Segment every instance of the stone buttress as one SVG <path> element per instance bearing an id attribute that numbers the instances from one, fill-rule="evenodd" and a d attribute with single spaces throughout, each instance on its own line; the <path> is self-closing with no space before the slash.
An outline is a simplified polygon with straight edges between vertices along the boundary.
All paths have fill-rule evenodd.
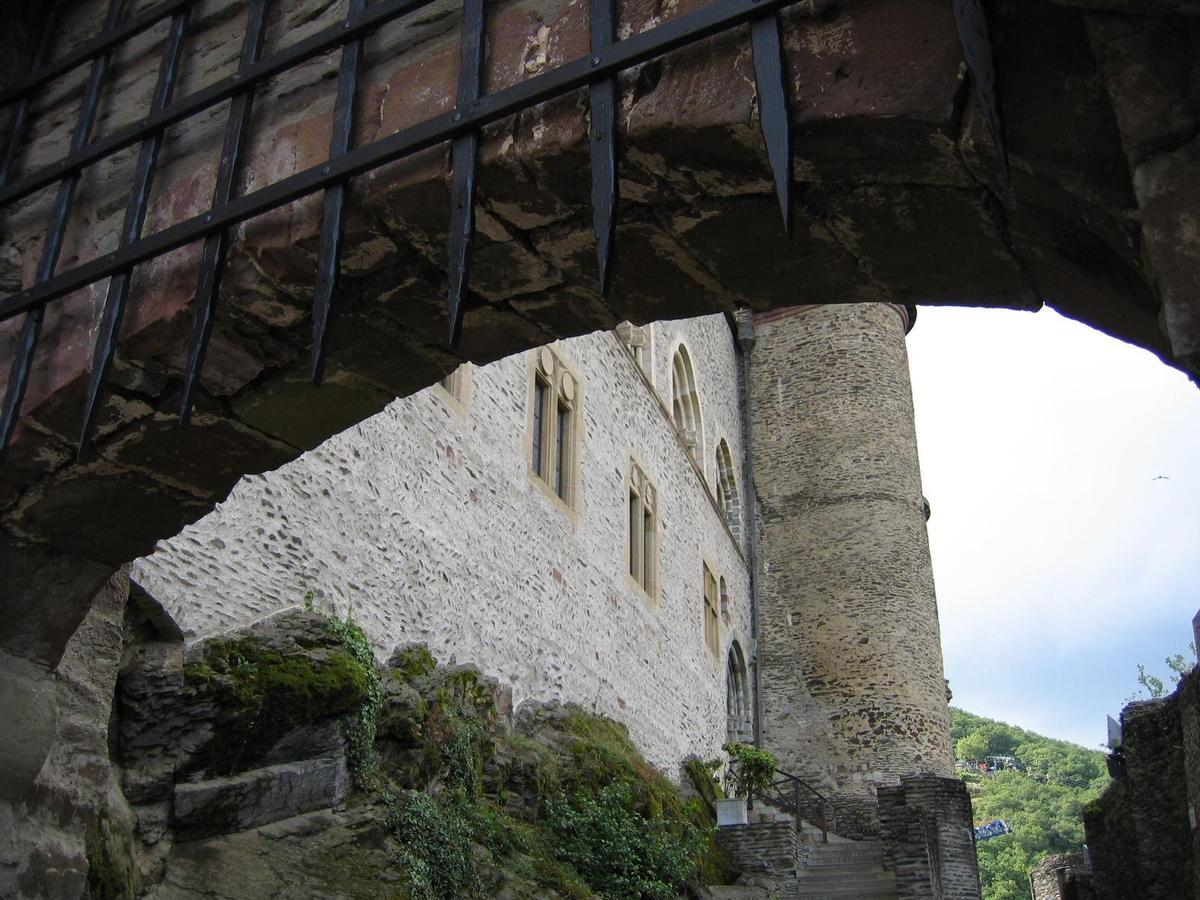
<path id="1" fill-rule="evenodd" d="M 851 837 L 875 834 L 878 827 L 876 786 L 897 784 L 902 776 L 929 773 L 948 777 L 953 771 L 940 637 L 918 460 L 905 336 L 911 317 L 902 307 L 884 304 L 799 307 L 758 317 L 751 364 L 754 467 L 760 519 L 759 597 L 764 745 L 779 756 L 781 769 L 797 774 L 834 800 L 838 831 Z"/>

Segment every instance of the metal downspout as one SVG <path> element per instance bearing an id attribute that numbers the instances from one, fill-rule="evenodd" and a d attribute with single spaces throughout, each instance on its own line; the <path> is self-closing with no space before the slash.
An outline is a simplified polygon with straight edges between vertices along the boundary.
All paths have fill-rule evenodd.
<path id="1" fill-rule="evenodd" d="M 750 608 L 753 649 L 751 656 L 752 676 L 753 737 L 755 746 L 762 747 L 762 710 L 759 663 L 761 644 L 757 589 L 758 528 L 756 491 L 754 479 L 751 394 L 751 355 L 755 342 L 753 314 L 745 309 L 736 313 L 736 339 L 739 350 L 743 468 L 742 479 L 745 499 L 744 516 L 747 538 L 747 559 L 749 580 Z"/>

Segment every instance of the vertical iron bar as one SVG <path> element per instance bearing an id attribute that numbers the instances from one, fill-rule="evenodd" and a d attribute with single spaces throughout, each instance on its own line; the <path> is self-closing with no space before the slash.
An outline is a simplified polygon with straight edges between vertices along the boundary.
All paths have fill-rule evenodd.
<path id="1" fill-rule="evenodd" d="M 77 450 L 77 459 L 82 462 L 86 458 L 94 430 L 106 380 L 111 367 L 122 317 L 132 278 L 132 268 L 126 268 L 110 278 L 96 339 L 82 425 Z M 154 171 L 164 136 L 163 130 L 146 137 L 141 144 L 120 237 L 120 246 L 124 247 L 140 238 L 148 207 Z M 157 80 L 151 103 L 151 114 L 157 113 L 170 102 L 175 86 L 187 30 L 188 14 L 186 9 L 172 16 L 163 48 Z"/>
<path id="2" fill-rule="evenodd" d="M 190 421 L 195 390 L 199 383 L 207 345 L 212 329 L 216 302 L 226 260 L 229 231 L 224 229 L 208 236 L 205 241 L 200 264 L 200 279 L 195 300 L 189 341 L 188 360 L 180 404 L 180 424 L 185 428 Z M 212 203 L 213 210 L 231 200 L 241 154 L 248 134 L 253 98 L 253 87 L 233 96 L 230 102 L 230 113 L 227 122 Z M 247 16 L 246 29 L 239 61 L 239 73 L 244 72 L 260 58 L 264 38 L 267 0 L 251 0 Z"/>
<path id="3" fill-rule="evenodd" d="M 29 310 L 23 324 L 11 370 L 3 408 L 0 412 L 0 455 L 6 449 L 13 433 L 27 386 L 33 356 L 45 314 L 45 305 Z M 36 275 L 36 282 L 41 283 L 52 278 L 58 262 L 75 192 L 82 173 L 77 170 L 62 180 L 53 209 L 50 228 L 47 233 Z M 109 59 L 107 54 L 102 54 L 93 61 L 72 138 L 70 153 L 76 153 L 87 144 L 93 126 Z M 115 27 L 120 19 L 124 0 L 111 0 L 103 27 L 105 32 Z"/>
<path id="4" fill-rule="evenodd" d="M 617 119 L 617 78 L 608 75 L 588 87 L 591 132 L 590 153 L 591 162 L 593 225 L 596 241 L 599 283 L 601 296 L 607 296 L 611 285 L 612 256 L 615 246 L 616 211 L 619 201 L 619 185 L 617 175 L 616 139 Z M 591 51 L 595 53 L 611 45 L 616 37 L 615 0 L 592 0 L 590 11 L 590 29 Z"/>
<path id="5" fill-rule="evenodd" d="M 451 347 L 457 346 L 461 333 L 464 299 L 468 287 L 472 238 L 474 233 L 474 217 L 479 131 L 473 130 L 453 140 L 451 152 L 452 175 L 450 221 L 448 240 L 449 316 L 449 342 Z M 484 11 L 484 0 L 464 0 L 464 13 L 458 93 L 456 107 L 468 106 L 478 99 L 482 86 Z"/>
<path id="6" fill-rule="evenodd" d="M 997 87 L 995 62 L 986 13 L 982 0 L 954 0 L 953 7 L 957 31 L 964 58 L 975 86 L 976 94 L 999 153 L 1003 179 L 1006 184 L 1009 180 L 1009 162 L 1001 102 Z"/>
<path id="7" fill-rule="evenodd" d="M 27 92 L 16 104 L 10 120 L 9 134 L 3 158 L 0 162 L 0 187 L 6 185 L 11 177 L 21 145 L 32 100 L 32 92 Z M 57 19 L 61 6 L 61 2 L 54 2 L 46 17 L 44 28 L 34 60 L 32 70 L 37 72 L 47 60 L 52 43 L 52 35 L 56 33 Z"/>
<path id="8" fill-rule="evenodd" d="M 777 14 L 773 13 L 751 21 L 751 39 L 761 127 L 773 176 L 786 232 L 791 234 L 792 214 L 791 192 L 792 180 L 792 155 L 789 116 L 785 81 L 786 71 L 780 34 L 780 22 Z"/>
<path id="9" fill-rule="evenodd" d="M 318 263 L 318 274 L 313 303 L 313 334 L 312 377 L 315 384 L 320 385 L 324 374 L 326 333 L 339 271 L 341 250 L 344 236 L 344 207 L 349 184 L 343 182 L 327 187 L 323 200 L 324 204 Z M 357 38 L 343 45 L 338 78 L 338 91 L 334 109 L 333 126 L 329 155 L 331 160 L 346 153 L 352 139 L 355 117 L 355 103 L 363 52 L 363 39 Z M 366 10 L 367 0 L 351 0 L 347 13 L 348 21 Z"/>

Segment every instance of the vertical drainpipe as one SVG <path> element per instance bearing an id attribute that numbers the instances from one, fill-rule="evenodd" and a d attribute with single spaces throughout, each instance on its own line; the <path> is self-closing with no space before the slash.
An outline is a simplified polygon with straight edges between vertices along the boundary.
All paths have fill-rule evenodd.
<path id="1" fill-rule="evenodd" d="M 753 472 L 753 449 L 751 403 L 751 355 L 755 342 L 753 314 L 747 310 L 740 310 L 734 318 L 736 341 L 739 352 L 739 378 L 743 459 L 742 483 L 745 498 L 743 518 L 746 529 L 752 639 L 751 670 L 753 721 L 753 737 L 755 746 L 762 747 L 762 711 L 759 662 L 761 646 L 757 591 L 758 524 L 756 512 L 757 506 Z"/>

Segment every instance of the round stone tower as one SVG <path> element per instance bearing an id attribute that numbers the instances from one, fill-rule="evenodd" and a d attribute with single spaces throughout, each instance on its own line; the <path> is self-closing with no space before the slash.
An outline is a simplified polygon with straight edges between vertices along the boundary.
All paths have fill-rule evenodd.
<path id="1" fill-rule="evenodd" d="M 953 774 L 940 637 L 920 477 L 905 336 L 912 319 L 904 308 L 885 303 L 798 307 L 757 317 L 751 363 L 754 474 L 761 521 L 758 586 L 763 744 L 779 756 L 781 769 L 797 774 L 834 799 L 838 831 L 851 837 L 874 833 L 877 821 L 875 788 L 915 773 Z"/>

